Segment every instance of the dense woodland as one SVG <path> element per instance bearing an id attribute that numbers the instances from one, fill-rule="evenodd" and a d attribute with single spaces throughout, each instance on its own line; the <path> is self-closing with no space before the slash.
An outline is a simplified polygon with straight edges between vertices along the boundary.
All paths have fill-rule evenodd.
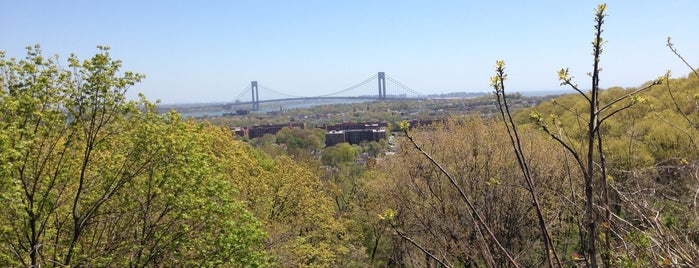
<path id="1" fill-rule="evenodd" d="M 247 141 L 234 135 L 227 127 L 180 117 L 176 112 L 160 114 L 148 99 L 127 100 L 124 93 L 145 76 L 121 70 L 121 61 L 112 59 L 106 46 L 86 61 L 71 55 L 68 68 L 60 65 L 58 57 L 45 56 L 38 45 L 27 49 L 26 59 L 0 58 L 0 267 L 63 267 L 67 266 L 158 267 L 209 266 L 236 267 L 560 267 L 699 267 L 699 78 L 693 69 L 685 77 L 662 76 L 636 88 L 598 88 L 602 41 L 599 30 L 593 44 L 592 85 L 578 87 L 565 68 L 558 73 L 563 85 L 571 87 L 571 93 L 526 109 L 510 110 L 506 95 L 504 62 L 498 61 L 492 83 L 500 109 L 494 113 L 453 115 L 439 124 L 409 130 L 405 124 L 398 127 L 404 131 L 393 140 L 356 145 L 341 144 L 325 149 L 322 132 L 288 128 L 275 135 Z M 595 29 L 600 30 L 604 20 L 604 6 L 597 7 Z"/>

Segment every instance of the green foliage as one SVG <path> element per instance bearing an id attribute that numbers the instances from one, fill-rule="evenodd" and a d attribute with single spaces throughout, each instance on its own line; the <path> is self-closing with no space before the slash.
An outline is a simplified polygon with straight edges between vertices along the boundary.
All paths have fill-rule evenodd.
<path id="1" fill-rule="evenodd" d="M 325 146 L 325 131 L 321 129 L 282 128 L 276 135 L 276 140 L 277 144 L 284 144 L 289 155 L 297 157 L 305 156 L 305 158 L 314 154 Z"/>
<path id="2" fill-rule="evenodd" d="M 145 76 L 121 70 L 121 61 L 110 59 L 108 47 L 99 47 L 99 53 L 86 61 L 71 55 L 67 69 L 59 66 L 57 57 L 45 57 L 37 45 L 29 49 L 24 60 L 8 59 L 0 52 L 0 204 L 0 266 L 190 267 L 195 266 L 252 267 L 352 267 L 435 266 L 425 252 L 455 267 L 480 266 L 496 267 L 506 260 L 493 250 L 494 246 L 443 174 L 401 137 L 395 157 L 382 154 L 389 147 L 385 141 L 354 145 L 342 144 L 324 149 L 323 130 L 284 129 L 275 136 L 270 135 L 250 141 L 255 147 L 239 140 L 226 128 L 184 120 L 176 113 L 158 114 L 153 102 L 125 99 L 125 92 Z M 548 227 L 565 266 L 580 265 L 590 253 L 586 237 L 592 237 L 604 264 L 614 267 L 697 266 L 699 238 L 697 199 L 699 160 L 699 79 L 694 71 L 685 77 L 656 79 L 636 88 L 599 89 L 598 65 L 603 41 L 600 36 L 606 5 L 596 8 L 593 84 L 589 92 L 579 89 L 565 68 L 558 72 L 559 80 L 577 91 L 512 115 L 522 138 L 521 153 L 527 159 Z M 455 116 L 443 124 L 412 130 L 410 134 L 424 143 L 424 149 L 453 174 L 496 237 L 522 266 L 542 266 L 545 254 L 525 183 L 501 123 L 481 115 L 471 117 Z M 216 119 L 221 124 L 286 123 L 288 119 L 327 122 L 384 120 L 406 133 L 410 126 L 402 119 L 408 115 L 426 119 L 472 108 L 490 114 L 493 96 L 478 99 L 324 106 L 285 112 L 282 117 L 251 116 L 239 119 Z M 577 169 L 573 153 L 593 149 L 601 152 L 581 161 L 593 169 Z M 496 92 L 504 90 L 504 61 L 496 62 L 497 75 L 491 81 Z M 360 152 L 372 156 L 365 166 L 353 162 Z M 551 141 L 552 137 L 569 146 L 564 150 Z M 594 186 L 589 197 L 583 186 Z M 589 118 L 592 102 L 597 108 Z"/>
<path id="3" fill-rule="evenodd" d="M 341 164 L 351 162 L 353 162 L 358 154 L 358 153 L 350 144 L 346 143 L 341 143 L 334 146 L 327 148 L 325 148 L 321 154 L 321 160 L 322 164 L 327 165 L 333 167 L 337 167 Z"/>
<path id="4" fill-rule="evenodd" d="M 88 60 L 80 61 L 74 54 L 68 59 L 70 70 L 62 69 L 55 58 L 44 58 L 38 45 L 28 49 L 25 61 L 0 57 L 0 158 L 0 194 L 4 206 L 0 208 L 0 266 L 30 266 L 55 265 L 78 266 L 167 266 L 216 265 L 263 266 L 267 260 L 261 248 L 264 235 L 259 222 L 236 198 L 234 188 L 222 176 L 207 150 L 208 139 L 202 137 L 202 128 L 190 122 L 182 122 L 178 114 L 157 115 L 154 105 L 145 100 L 131 101 L 125 99 L 125 91 L 144 77 L 139 74 L 120 71 L 121 62 L 110 58 L 107 47 L 99 47 L 100 53 Z"/>
<path id="5" fill-rule="evenodd" d="M 355 262 L 360 262 L 365 256 L 358 235 L 361 231 L 354 230 L 350 219 L 338 215 L 334 201 L 318 169 L 318 162 L 302 158 L 293 159 L 285 155 L 281 155 L 274 158 L 244 143 L 236 141 L 226 128 L 206 127 L 210 131 L 220 132 L 215 138 L 207 137 L 211 142 L 210 149 L 220 166 L 222 172 L 235 189 L 239 189 L 238 198 L 246 203 L 247 207 L 263 224 L 263 228 L 268 235 L 264 243 L 273 265 L 282 267 L 307 266 L 346 266 Z"/>
<path id="6" fill-rule="evenodd" d="M 384 139 L 382 139 L 377 142 L 378 141 L 372 141 L 365 144 L 362 144 L 363 152 L 368 154 L 368 156 L 375 158 L 381 157 L 383 153 L 387 151 L 390 148 L 387 141 Z"/>
<path id="7" fill-rule="evenodd" d="M 536 217 L 531 211 L 531 204 L 521 200 L 528 200 L 529 196 L 511 150 L 508 139 L 496 120 L 469 117 L 465 118 L 452 118 L 444 124 L 440 124 L 411 132 L 416 140 L 425 141 L 421 147 L 431 155 L 450 173 L 457 174 L 456 179 L 501 243 L 511 252 L 520 252 L 518 262 L 525 266 L 535 266 L 544 260 L 536 241 L 539 234 Z M 412 149 L 410 143 L 401 142 L 401 148 L 396 156 L 384 159 L 376 166 L 383 181 L 370 181 L 363 183 L 361 192 L 367 192 L 367 198 L 375 195 L 372 205 L 377 208 L 368 213 L 374 218 L 366 228 L 379 237 L 381 223 L 385 229 L 387 222 L 377 222 L 382 217 L 387 218 L 385 211 L 393 211 L 393 218 L 395 228 L 444 260 L 456 266 L 481 265 L 508 262 L 501 254 L 494 261 L 483 251 L 487 248 L 494 248 L 493 242 L 478 233 L 483 230 L 462 203 L 459 193 L 438 169 L 418 151 Z M 524 153 L 530 156 L 531 169 L 540 185 L 546 185 L 553 190 L 540 196 L 540 201 L 547 209 L 544 214 L 550 219 L 565 208 L 557 201 L 569 194 L 564 185 L 565 171 L 555 159 L 561 159 L 560 153 L 533 131 L 523 131 L 522 136 L 529 142 Z M 383 251 L 389 253 L 391 258 L 400 260 L 402 264 L 420 266 L 425 264 L 424 255 L 401 239 L 394 236 L 383 237 L 391 242 L 391 246 Z M 553 236 L 559 237 L 571 231 L 565 220 L 552 222 L 551 232 Z M 570 243 L 576 239 L 570 237 L 559 242 Z"/>
<path id="8" fill-rule="evenodd" d="M 645 166 L 672 158 L 678 157 L 693 158 L 699 157 L 696 138 L 699 133 L 692 123 L 699 119 L 695 103 L 692 99 L 693 92 L 699 85 L 696 78 L 678 78 L 666 80 L 666 87 L 655 87 L 648 90 L 641 95 L 635 95 L 628 102 L 634 104 L 624 112 L 618 113 L 606 120 L 602 128 L 606 136 L 605 145 L 607 149 L 609 162 L 617 168 L 627 169 L 636 166 Z M 516 115 L 518 122 L 523 123 L 533 122 L 531 118 L 526 120 L 524 115 L 535 115 L 539 119 L 534 121 L 557 127 L 565 139 L 576 146 L 580 146 L 576 141 L 583 137 L 585 124 L 578 116 L 585 112 L 583 101 L 574 95 L 566 95 L 543 103 L 536 107 L 528 109 Z M 599 92 L 602 101 L 608 102 L 626 94 L 636 91 L 638 88 L 613 88 Z M 667 91 L 673 92 L 680 108 L 675 107 L 674 102 Z M 543 120 L 547 116 L 556 118 L 556 124 Z"/>
<path id="9" fill-rule="evenodd" d="M 696 140 L 699 134 L 696 122 L 699 117 L 693 97 L 699 85 L 692 71 L 688 77 L 672 79 L 664 77 L 650 81 L 636 88 L 613 88 L 598 91 L 600 124 L 599 128 L 604 159 L 599 155 L 591 159 L 598 167 L 606 167 L 608 184 L 611 192 L 609 196 L 609 215 L 619 220 L 610 220 L 615 224 L 601 223 L 600 234 L 595 238 L 605 249 L 600 253 L 613 265 L 632 267 L 660 266 L 679 264 L 692 266 L 696 257 L 694 253 L 698 247 L 693 238 L 697 232 L 696 225 L 697 220 L 686 215 L 696 215 L 696 210 L 691 208 L 696 198 L 697 177 L 685 172 L 696 172 L 695 162 L 699 157 Z M 589 100 L 575 95 L 566 95 L 519 113 L 517 121 L 546 129 L 555 137 L 567 144 L 574 151 L 583 151 L 591 146 L 584 142 L 589 132 L 589 120 L 582 116 L 589 112 Z M 564 84 L 573 85 L 563 70 Z M 592 202 L 605 203 L 595 197 Z M 624 246 L 625 252 L 614 250 Z M 671 248 L 658 246 L 672 244 Z M 547 116 L 553 120 L 542 120 Z M 613 236 L 620 233 L 623 237 Z M 530 120 L 524 119 L 529 115 Z"/>
<path id="10" fill-rule="evenodd" d="M 517 262 L 510 260 L 514 267 L 519 262 L 527 262 L 526 266 L 534 266 L 541 261 L 523 258 L 547 255 L 550 267 L 555 265 L 548 254 L 567 240 L 562 248 L 573 261 L 584 261 L 587 267 L 598 267 L 598 261 L 604 266 L 645 267 L 653 265 L 664 266 L 695 266 L 697 244 L 687 232 L 694 232 L 696 219 L 689 219 L 690 224 L 678 226 L 687 213 L 696 215 L 697 211 L 688 207 L 690 203 L 696 206 L 696 194 L 691 197 L 668 185 L 669 181 L 680 182 L 680 188 L 687 187 L 694 189 L 685 192 L 696 193 L 696 181 L 687 183 L 686 178 L 698 178 L 682 172 L 688 170 L 697 171 L 693 161 L 684 160 L 685 155 L 697 160 L 696 130 L 696 100 L 692 94 L 686 94 L 684 98 L 678 98 L 667 77 L 660 77 L 638 88 L 628 90 L 613 88 L 604 92 L 599 86 L 601 66 L 600 62 L 604 40 L 602 36 L 606 4 L 600 4 L 595 10 L 595 36 L 592 43 L 594 60 L 591 89 L 585 92 L 575 84 L 567 69 L 560 69 L 558 76 L 562 83 L 577 91 L 579 100 L 566 97 L 552 102 L 554 112 L 529 111 L 521 114 L 519 122 L 531 122 L 562 147 L 565 153 L 561 158 L 548 158 L 564 169 L 570 188 L 553 188 L 558 192 L 565 189 L 570 191 L 557 197 L 571 203 L 569 211 L 563 205 L 555 221 L 550 222 L 563 236 L 551 235 L 559 240 L 556 244 L 548 243 L 545 219 L 552 217 L 538 208 L 551 209 L 550 203 L 539 207 L 535 191 L 540 191 L 542 186 L 535 188 L 531 177 L 539 178 L 542 174 L 529 168 L 530 154 L 536 158 L 539 154 L 523 153 L 522 139 L 512 118 L 504 92 L 506 76 L 503 61 L 496 61 L 496 75 L 491 80 L 512 145 L 536 207 L 545 247 L 544 254 L 538 253 L 541 249 L 528 245 L 533 252 L 525 253 L 512 242 L 510 234 L 490 240 L 504 242 L 508 250 L 500 250 L 505 256 L 509 250 L 519 254 Z M 474 261 L 490 266 L 505 261 L 490 252 L 483 252 L 479 260 L 477 252 L 461 249 L 453 253 L 446 249 L 454 247 L 450 239 L 462 234 L 442 226 L 447 224 L 432 219 L 444 219 L 455 213 L 448 209 L 457 198 L 444 196 L 446 187 L 440 184 L 439 175 L 445 175 L 454 187 L 462 191 L 460 185 L 468 185 L 469 195 L 484 195 L 487 191 L 471 191 L 475 182 L 454 182 L 448 167 L 451 163 L 449 158 L 441 158 L 446 149 L 424 150 L 408 136 L 413 146 L 430 160 L 427 165 L 413 162 L 400 164 L 389 172 L 396 175 L 403 168 L 416 166 L 414 173 L 397 175 L 408 179 L 395 184 L 395 189 L 407 183 L 397 204 L 399 215 L 379 214 L 382 219 L 390 219 L 392 228 L 400 238 L 428 256 L 426 262 L 418 265 L 431 266 L 430 261 L 454 263 L 470 267 Z M 660 84 L 666 84 L 670 101 L 658 105 L 671 104 L 671 110 L 654 111 L 654 98 L 639 94 L 658 89 Z M 461 167 L 455 169 L 466 177 L 492 178 L 484 184 L 494 188 L 502 188 L 501 176 L 473 174 L 474 168 Z M 657 121 L 651 120 L 649 111 L 673 130 L 659 131 Z M 466 196 L 462 194 L 472 213 L 472 219 L 478 219 L 477 227 L 482 221 Z M 501 226 L 503 221 L 482 224 L 491 238 L 490 226 Z M 440 138 L 430 136 L 422 139 L 432 141 L 429 146 L 439 147 Z M 550 180 L 542 188 L 561 187 L 555 180 Z M 684 60 L 674 48 L 668 38 L 668 46 L 680 59 Z M 447 222 L 454 224 L 462 221 L 460 217 Z M 637 113 L 629 116 L 625 113 L 636 108 Z M 454 159 L 462 159 L 469 154 L 464 153 Z M 582 181 L 582 190 L 574 187 Z M 508 212 L 519 211 L 513 205 Z M 579 252 L 570 252 L 572 244 Z M 579 237 L 578 241 L 572 239 L 576 232 Z M 435 161 L 431 155 L 438 155 L 439 159 Z M 493 209 L 485 209 L 486 213 L 492 213 Z M 651 173 L 643 177 L 638 173 Z M 429 235 L 420 231 L 430 230 Z M 407 126 L 401 129 L 407 133 Z"/>
<path id="11" fill-rule="evenodd" d="M 311 172 L 312 168 L 295 164 L 292 160 L 283 157 L 276 160 L 269 178 L 275 180 L 269 182 L 269 211 L 266 216 L 273 249 L 280 264 L 287 266 L 294 264 L 303 264 L 313 266 L 339 265 L 343 255 L 350 253 L 345 239 L 351 238 L 343 219 L 335 217 L 335 212 L 332 200 L 321 191 L 321 184 L 316 175 Z"/>

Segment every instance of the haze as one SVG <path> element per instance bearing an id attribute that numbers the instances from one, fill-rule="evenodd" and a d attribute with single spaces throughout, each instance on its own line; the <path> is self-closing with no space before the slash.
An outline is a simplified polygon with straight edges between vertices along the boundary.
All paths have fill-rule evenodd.
<path id="1" fill-rule="evenodd" d="M 3 1 L 0 5 L 0 49 L 15 57 L 24 57 L 24 47 L 39 43 L 46 55 L 59 54 L 63 60 L 73 51 L 81 58 L 88 58 L 97 52 L 96 45 L 110 45 L 113 58 L 123 59 L 124 69 L 146 74 L 146 79 L 130 90 L 129 97 L 141 92 L 151 99 L 160 99 L 165 103 L 214 102 L 231 101 L 252 80 L 288 94 L 310 96 L 333 92 L 348 87 L 382 71 L 406 85 L 425 94 L 461 91 L 474 92 L 491 91 L 488 85 L 495 60 L 506 60 L 509 76 L 508 89 L 518 91 L 561 90 L 555 71 L 568 66 L 581 86 L 589 84 L 591 41 L 593 37 L 593 10 L 597 3 L 585 1 L 497 1 L 362 1 L 36 1 Z M 635 86 L 671 71 L 675 77 L 685 75 L 690 71 L 665 46 L 667 37 L 671 35 L 676 46 L 690 62 L 699 62 L 697 29 L 699 1 L 608 1 L 608 10 L 604 38 L 608 41 L 602 59 L 602 87 Z"/>

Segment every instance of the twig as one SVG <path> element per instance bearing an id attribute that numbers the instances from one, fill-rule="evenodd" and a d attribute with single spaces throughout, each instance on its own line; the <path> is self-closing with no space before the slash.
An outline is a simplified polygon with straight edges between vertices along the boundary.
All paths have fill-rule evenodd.
<path id="1" fill-rule="evenodd" d="M 404 128 L 404 132 L 409 140 L 414 146 L 420 152 L 447 177 L 452 185 L 456 188 L 459 193 L 461 197 L 467 205 L 478 222 L 486 231 L 499 250 L 504 254 L 510 263 L 514 267 L 520 267 L 517 263 L 511 256 L 508 252 L 501 244 L 487 225 L 472 203 L 463 190 L 458 184 L 452 176 L 435 160 L 415 142 L 412 136 L 408 133 L 408 129 Z"/>

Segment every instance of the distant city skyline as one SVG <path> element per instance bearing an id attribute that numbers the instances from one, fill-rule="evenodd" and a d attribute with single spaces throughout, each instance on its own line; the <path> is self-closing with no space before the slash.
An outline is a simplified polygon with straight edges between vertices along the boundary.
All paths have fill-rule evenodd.
<path id="1" fill-rule="evenodd" d="M 593 37 L 593 10 L 598 3 L 583 1 L 406 1 L 190 1 L 0 1 L 0 49 L 10 57 L 24 58 L 26 46 L 40 44 L 45 55 L 59 54 L 64 61 L 72 52 L 84 60 L 98 52 L 96 45 L 109 45 L 112 58 L 124 60 L 123 69 L 146 74 L 145 80 L 130 89 L 129 96 L 133 98 L 141 91 L 150 100 L 160 99 L 164 103 L 190 103 L 231 101 L 253 80 L 290 95 L 313 96 L 330 93 L 353 85 L 379 72 L 383 72 L 424 95 L 454 92 L 489 92 L 489 77 L 493 75 L 495 60 L 505 60 L 509 77 L 505 83 L 508 91 L 561 91 L 556 73 L 560 68 L 568 68 L 581 88 L 589 88 L 589 72 L 592 64 L 590 43 Z M 669 69 L 675 78 L 686 75 L 691 71 L 664 46 L 669 35 L 682 55 L 692 64 L 699 67 L 699 34 L 695 28 L 699 23 L 699 1 L 683 0 L 679 1 L 609 1 L 603 37 L 607 40 L 602 57 L 601 87 L 634 87 L 664 74 Z"/>

